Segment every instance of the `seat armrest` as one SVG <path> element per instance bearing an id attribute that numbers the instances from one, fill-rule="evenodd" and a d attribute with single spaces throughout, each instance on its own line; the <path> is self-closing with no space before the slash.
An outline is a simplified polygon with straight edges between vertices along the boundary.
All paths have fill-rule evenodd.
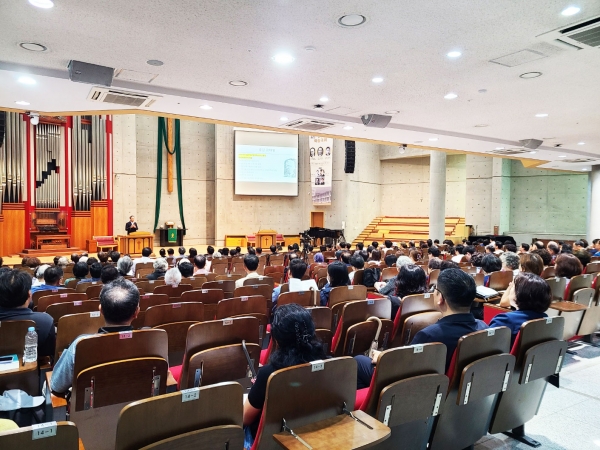
<path id="1" fill-rule="evenodd" d="M 68 403 L 65 397 L 58 394 L 53 393 L 50 388 L 50 382 L 52 375 L 52 371 L 48 371 L 45 373 L 46 387 L 45 393 L 46 405 L 46 417 L 47 421 L 65 421 L 66 419 L 67 407 Z"/>

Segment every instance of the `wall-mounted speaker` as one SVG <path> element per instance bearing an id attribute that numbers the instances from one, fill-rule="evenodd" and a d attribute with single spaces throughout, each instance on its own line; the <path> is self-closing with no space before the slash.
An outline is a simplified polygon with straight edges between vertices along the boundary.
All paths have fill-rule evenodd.
<path id="1" fill-rule="evenodd" d="M 345 164 L 344 169 L 345 173 L 354 173 L 355 163 L 355 141 L 351 141 L 345 140 Z"/>
<path id="2" fill-rule="evenodd" d="M 71 81 L 83 83 L 100 85 L 110 87 L 112 83 L 114 72 L 114 68 L 87 63 L 81 61 L 71 60 L 68 65 L 68 73 Z"/>

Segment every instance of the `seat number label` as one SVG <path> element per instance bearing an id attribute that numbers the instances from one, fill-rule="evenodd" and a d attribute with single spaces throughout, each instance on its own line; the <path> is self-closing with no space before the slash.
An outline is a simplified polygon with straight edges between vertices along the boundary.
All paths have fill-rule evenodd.
<path id="1" fill-rule="evenodd" d="M 82 305 L 82 301 L 75 301 L 73 302 L 74 306 L 80 306 Z"/>
<path id="2" fill-rule="evenodd" d="M 91 312 L 90 313 L 90 317 L 100 317 L 100 311 L 93 311 Z"/>
<path id="3" fill-rule="evenodd" d="M 132 338 L 133 334 L 131 331 L 122 331 L 124 332 L 119 332 L 119 339 L 128 339 Z"/>
<path id="4" fill-rule="evenodd" d="M 233 320 L 231 319 L 226 319 L 222 321 L 224 326 L 228 325 L 232 325 L 233 324 Z"/>
<path id="5" fill-rule="evenodd" d="M 311 370 L 312 372 L 324 370 L 324 361 L 322 360 L 318 360 L 311 362 L 312 369 Z"/>
<path id="6" fill-rule="evenodd" d="M 182 403 L 194 400 L 198 400 L 199 398 L 200 389 L 199 387 L 195 387 L 195 388 L 186 389 L 181 391 Z"/>
<path id="7" fill-rule="evenodd" d="M 32 440 L 36 440 L 38 439 L 45 438 L 53 436 L 56 436 L 57 428 L 57 422 L 48 422 L 46 423 L 38 424 L 32 426 Z"/>

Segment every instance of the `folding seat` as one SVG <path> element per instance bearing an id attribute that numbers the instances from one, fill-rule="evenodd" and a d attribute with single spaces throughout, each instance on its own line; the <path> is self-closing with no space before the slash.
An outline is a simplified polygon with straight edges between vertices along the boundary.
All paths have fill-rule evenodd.
<path id="1" fill-rule="evenodd" d="M 236 281 L 242 278 L 243 278 L 244 275 L 238 273 L 234 274 L 229 273 L 225 275 L 218 275 L 215 277 L 215 281 L 222 281 L 220 280 L 227 281 Z"/>
<path id="2" fill-rule="evenodd" d="M 389 428 L 361 411 L 354 411 L 357 369 L 355 359 L 346 357 L 304 364 L 287 368 L 274 372 L 270 377 L 257 435 L 252 450 L 274 450 L 282 448 L 295 448 L 301 442 L 307 442 L 300 447 L 341 449 L 350 448 L 367 448 L 385 440 L 391 435 Z"/>
<path id="3" fill-rule="evenodd" d="M 81 293 L 85 293 L 86 292 L 88 287 L 96 285 L 102 285 L 102 281 L 90 281 L 92 282 L 78 283 L 75 288 L 75 292 Z"/>
<path id="4" fill-rule="evenodd" d="M 191 277 L 185 279 L 186 284 L 188 284 L 192 285 L 193 289 L 201 289 L 203 284 L 209 280 L 204 276 L 200 275 Z"/>
<path id="5" fill-rule="evenodd" d="M 57 303 L 61 303 L 87 300 L 88 298 L 85 293 L 77 293 L 73 292 L 59 293 L 42 297 L 38 300 L 37 307 L 37 312 L 45 312 L 49 305 Z"/>
<path id="6" fill-rule="evenodd" d="M 354 356 L 368 352 L 373 342 L 378 339 L 378 347 L 387 348 L 390 342 L 393 323 L 390 319 L 391 315 L 391 303 L 387 298 L 377 300 L 361 300 L 344 303 L 342 313 L 332 341 L 332 351 L 335 356 Z M 372 319 L 377 318 L 381 320 Z"/>
<path id="7" fill-rule="evenodd" d="M 319 291 L 311 290 L 309 291 L 295 292 L 290 292 L 280 293 L 280 294 L 276 303 L 280 306 L 285 304 L 294 303 L 298 304 L 304 307 L 310 307 L 315 306 L 316 295 Z"/>
<path id="8" fill-rule="evenodd" d="M 578 290 L 584 288 L 591 288 L 594 280 L 595 276 L 594 274 L 583 274 L 572 277 L 565 290 L 564 300 L 568 301 L 572 301 L 573 294 Z"/>
<path id="9" fill-rule="evenodd" d="M 483 303 L 483 321 L 489 325 L 491 321 L 496 315 L 509 312 L 512 310 L 510 309 L 501 307 L 497 305 L 490 303 Z"/>
<path id="10" fill-rule="evenodd" d="M 541 276 L 542 278 L 546 279 L 555 277 L 555 267 L 553 266 L 545 266 L 543 270 Z"/>
<path id="11" fill-rule="evenodd" d="M 429 311 L 427 312 L 421 312 L 411 315 L 405 319 L 402 330 L 398 333 L 391 346 L 401 346 L 410 344 L 417 333 L 427 327 L 437 322 L 442 316 L 441 312 L 437 311 Z"/>
<path id="12" fill-rule="evenodd" d="M 588 263 L 585 269 L 585 273 L 588 274 L 594 274 L 600 272 L 600 262 L 591 262 L 593 263 Z"/>
<path id="13" fill-rule="evenodd" d="M 153 272 L 154 271 L 153 262 L 141 262 L 135 264 L 135 275 L 134 273 L 135 278 L 142 278 L 146 275 Z"/>
<path id="14" fill-rule="evenodd" d="M 153 292 L 155 287 L 160 286 L 164 286 L 165 284 L 164 279 L 156 280 L 139 279 L 139 280 L 136 279 L 132 280 L 137 287 L 142 290 L 146 293 L 151 293 Z"/>
<path id="15" fill-rule="evenodd" d="M 103 285 L 92 285 L 94 286 L 90 286 L 86 289 L 85 293 L 88 299 L 97 299 L 100 297 L 100 293 L 103 287 Z"/>
<path id="16" fill-rule="evenodd" d="M 332 288 L 330 292 L 329 301 L 327 306 L 332 309 L 332 330 L 336 330 L 338 321 L 342 311 L 344 303 L 355 300 L 365 300 L 367 297 L 367 288 L 363 286 L 348 285 L 350 286 L 341 286 Z"/>
<path id="17" fill-rule="evenodd" d="M 386 282 L 391 279 L 396 278 L 398 274 L 398 268 L 396 267 L 387 267 L 382 270 L 381 277 L 381 281 Z"/>
<path id="18" fill-rule="evenodd" d="M 11 389 L 20 389 L 33 396 L 38 395 L 39 388 L 38 375 L 38 361 L 24 364 L 21 363 L 23 359 L 25 336 L 29 327 L 36 327 L 35 321 L 29 320 L 20 320 L 18 321 L 2 321 L 0 324 L 0 355 L 16 355 L 19 362 L 18 368 L 14 370 L 0 372 L 0 392 Z"/>
<path id="19" fill-rule="evenodd" d="M 283 266 L 284 264 L 285 256 L 284 254 L 280 254 L 278 255 L 269 255 L 269 266 L 273 267 L 274 266 Z M 268 274 L 266 267 L 265 269 L 265 274 Z"/>
<path id="20" fill-rule="evenodd" d="M 46 313 L 52 316 L 55 324 L 58 324 L 59 320 L 64 316 L 73 314 L 99 312 L 99 308 L 100 304 L 99 300 L 85 300 L 81 301 L 77 301 L 52 304 L 46 309 Z"/>
<path id="21" fill-rule="evenodd" d="M 546 312 L 549 317 L 563 317 L 565 320 L 563 330 L 563 340 L 567 341 L 576 336 L 585 313 L 588 307 L 582 304 L 570 301 L 556 301 L 551 303 L 550 307 Z"/>
<path id="22" fill-rule="evenodd" d="M 214 448 L 234 450 L 242 450 L 244 445 L 242 387 L 237 383 L 226 382 L 199 388 L 195 388 L 185 392 L 175 392 L 128 404 L 121 412 L 117 428 L 115 450 L 160 449 L 210 449 Z"/>
<path id="23" fill-rule="evenodd" d="M 513 375 L 508 385 L 508 389 L 499 395 L 489 429 L 489 433 L 498 433 L 502 432 L 520 441 L 537 448 L 541 444 L 525 435 L 524 424 L 537 415 L 548 381 L 558 387 L 558 377 L 567 349 L 567 343 L 562 340 L 564 323 L 564 317 L 538 319 L 526 322 L 522 325 L 510 352 L 516 359 Z"/>
<path id="24" fill-rule="evenodd" d="M 268 311 L 264 297 L 259 294 L 254 296 L 244 296 L 221 300 L 217 306 L 217 310 L 216 319 L 223 319 L 232 317 L 247 316 L 255 317 L 259 322 L 259 344 L 262 349 L 263 341 L 267 329 L 268 321 Z"/>
<path id="25" fill-rule="evenodd" d="M 265 276 L 269 276 L 273 278 L 275 283 L 280 284 L 284 282 L 285 272 L 285 268 L 282 263 L 281 265 L 273 265 L 265 267 L 264 274 Z"/>
<path id="26" fill-rule="evenodd" d="M 224 275 L 228 273 L 229 265 L 229 263 L 227 259 L 213 259 L 212 263 L 211 264 L 211 272 L 212 272 L 218 275 Z"/>
<path id="27" fill-rule="evenodd" d="M 197 302 L 183 302 L 181 303 L 171 303 L 149 307 L 146 311 L 144 326 L 150 328 L 161 329 L 167 332 L 169 348 L 169 366 L 182 364 L 188 328 L 192 325 L 204 321 L 204 304 Z"/>
<path id="28" fill-rule="evenodd" d="M 392 334 L 392 347 L 401 347 L 409 344 L 415 334 L 410 326 L 405 325 L 406 320 L 413 315 L 420 313 L 431 312 L 437 312 L 434 302 L 433 293 L 425 293 L 423 294 L 414 294 L 406 296 L 401 300 L 401 304 L 394 319 L 394 326 Z"/>
<path id="29" fill-rule="evenodd" d="M 34 310 L 38 307 L 39 301 L 40 298 L 49 296 L 53 296 L 59 294 L 63 294 L 74 293 L 77 291 L 74 289 L 65 288 L 63 289 L 58 289 L 37 291 L 32 294 L 32 299 Z M 79 292 L 85 293 L 85 289 L 84 291 L 79 291 Z"/>
<path id="30" fill-rule="evenodd" d="M 223 290 L 219 289 L 198 289 L 184 292 L 181 297 L 181 302 L 199 302 L 204 304 L 204 316 L 205 320 L 212 320 L 216 317 L 217 305 L 219 301 L 223 300 L 224 296 Z"/>
<path id="31" fill-rule="evenodd" d="M 194 355 L 205 350 L 218 347 L 236 344 L 240 344 L 244 341 L 248 344 L 258 344 L 259 340 L 259 321 L 255 317 L 247 316 L 242 317 L 230 318 L 222 320 L 206 321 L 192 325 L 188 330 L 186 341 L 186 346 L 182 366 L 170 366 L 171 373 L 177 382 L 179 388 L 184 389 L 194 386 L 195 376 L 195 370 L 190 372 L 190 361 Z"/>
<path id="32" fill-rule="evenodd" d="M 100 328 L 104 326 L 105 322 L 99 311 L 97 310 L 92 312 L 86 312 L 64 315 L 58 321 L 54 361 L 56 363 L 63 351 L 67 349 L 76 338 L 84 334 L 96 334 Z"/>
<path id="33" fill-rule="evenodd" d="M 151 294 L 144 294 L 140 295 L 140 305 L 139 303 L 140 310 L 136 319 L 132 323 L 133 328 L 136 329 L 142 328 L 144 324 L 145 315 L 146 311 L 149 307 L 169 303 L 169 297 L 165 294 Z"/>
<path id="34" fill-rule="evenodd" d="M 79 450 L 83 448 L 80 444 L 78 429 L 75 424 L 71 422 L 62 421 L 60 422 L 49 422 L 21 428 L 0 433 L 0 447 L 4 450 Z"/>
<path id="35" fill-rule="evenodd" d="M 489 274 L 488 287 L 497 291 L 501 293 L 507 289 L 509 285 L 513 280 L 513 272 L 508 270 L 509 271 L 503 271 L 493 272 Z"/>
<path id="36" fill-rule="evenodd" d="M 566 287 L 567 279 L 559 277 L 552 278 L 547 278 L 546 281 L 549 285 L 551 289 L 552 295 L 552 300 L 558 300 L 560 301 L 564 300 L 564 295 Z"/>
<path id="37" fill-rule="evenodd" d="M 203 290 L 208 289 L 221 289 L 223 292 L 225 298 L 232 298 L 234 295 L 235 285 L 235 281 L 231 280 L 218 280 L 213 281 L 209 281 L 203 284 L 202 288 Z"/>
<path id="38" fill-rule="evenodd" d="M 180 302 L 182 293 L 193 290 L 193 287 L 189 284 L 184 284 L 182 283 L 175 287 L 170 285 L 166 285 L 160 286 L 155 287 L 153 293 L 156 294 L 166 294 L 169 298 L 169 302 Z"/>
<path id="39" fill-rule="evenodd" d="M 65 288 L 70 289 L 72 289 L 74 293 L 76 286 L 80 280 L 81 279 L 71 279 L 73 280 L 69 280 L 66 284 L 65 282 Z"/>
<path id="40" fill-rule="evenodd" d="M 384 351 L 379 355 L 370 387 L 357 391 L 356 408 L 365 412 L 391 428 L 391 437 L 377 446 L 377 450 L 400 450 L 425 449 L 430 438 L 432 427 L 432 418 L 440 413 L 440 406 L 447 393 L 449 381 L 444 372 L 446 348 L 441 342 L 390 349 Z"/>
<path id="41" fill-rule="evenodd" d="M 352 282 L 353 285 L 363 285 L 364 281 L 364 269 L 360 269 L 355 271 L 354 276 Z"/>
<path id="42" fill-rule="evenodd" d="M 591 342 L 591 336 L 600 329 L 600 306 L 596 297 L 596 291 L 592 288 L 584 288 L 577 291 L 573 294 L 573 302 L 583 305 L 587 308 L 584 313 L 577 332 L 577 336 L 590 336 L 586 339 Z"/>
<path id="43" fill-rule="evenodd" d="M 330 308 L 326 307 L 317 306 L 305 308 L 311 313 L 311 316 L 315 325 L 315 333 L 318 339 L 320 339 L 324 346 L 325 352 L 330 355 L 332 351 L 333 332 L 331 329 L 331 320 L 332 314 Z"/>
<path id="44" fill-rule="evenodd" d="M 487 434 L 491 420 L 494 405 L 498 394 L 506 389 L 514 369 L 515 357 L 509 353 L 510 347 L 511 331 L 506 327 L 498 327 L 471 333 L 460 338 L 448 370 L 446 374 L 450 380 L 448 393 L 443 403 L 441 415 L 437 417 L 429 448 L 435 450 L 459 450 L 470 446 Z"/>
<path id="45" fill-rule="evenodd" d="M 272 296 L 273 290 L 271 286 L 267 284 L 256 284 L 252 285 L 246 285 L 235 289 L 233 293 L 230 297 L 249 297 L 258 295 L 262 295 L 265 299 L 265 303 L 267 308 L 267 317 L 270 318 L 272 313 Z"/>
<path id="46" fill-rule="evenodd" d="M 246 279 L 244 282 L 244 286 L 248 286 L 260 284 L 266 284 L 270 286 L 272 290 L 273 289 L 275 285 L 275 280 L 273 277 L 269 276 L 258 276 L 260 277 Z"/>
<path id="47" fill-rule="evenodd" d="M 437 283 L 437 279 L 439 275 L 440 271 L 440 269 L 433 269 L 429 275 L 429 277 L 428 286 L 432 286 L 436 284 Z"/>

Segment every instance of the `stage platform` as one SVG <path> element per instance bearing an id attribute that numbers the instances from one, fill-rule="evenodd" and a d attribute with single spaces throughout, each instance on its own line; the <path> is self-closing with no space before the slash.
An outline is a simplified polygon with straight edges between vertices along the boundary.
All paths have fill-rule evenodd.
<path id="1" fill-rule="evenodd" d="M 58 248 L 34 249 L 24 249 L 18 256 L 22 258 L 25 257 L 46 257 L 65 256 L 69 256 L 74 253 L 81 254 L 84 250 L 77 247 L 56 247 Z"/>

